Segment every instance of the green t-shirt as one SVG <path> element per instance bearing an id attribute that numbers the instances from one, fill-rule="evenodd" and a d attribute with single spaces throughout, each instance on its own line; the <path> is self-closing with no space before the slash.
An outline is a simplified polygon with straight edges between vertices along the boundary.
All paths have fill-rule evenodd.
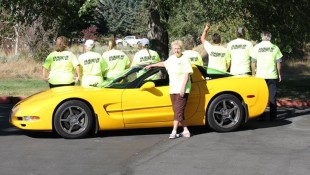
<path id="1" fill-rule="evenodd" d="M 218 45 L 213 45 L 207 41 L 204 42 L 204 47 L 208 54 L 208 67 L 216 69 L 222 71 L 226 72 L 227 70 L 227 64 L 231 63 L 230 62 L 230 60 L 227 49 L 225 47 Z"/>
<path id="2" fill-rule="evenodd" d="M 277 46 L 273 44 L 269 41 L 263 41 L 256 45 L 255 45 L 251 54 L 252 62 L 256 62 L 256 76 L 261 78 L 268 79 L 277 79 L 278 77 L 277 66 L 277 62 L 281 61 L 282 56 L 283 56 L 280 50 Z"/>
<path id="3" fill-rule="evenodd" d="M 250 65 L 250 54 L 253 48 L 253 44 L 251 42 L 241 38 L 238 38 L 228 43 L 227 47 L 229 55 L 230 59 L 231 57 L 231 62 L 230 73 L 235 75 L 248 73 L 251 72 Z"/>
<path id="4" fill-rule="evenodd" d="M 191 62 L 191 64 L 193 64 L 203 66 L 203 61 L 201 56 L 197 51 L 191 50 L 186 50 L 182 53 L 188 56 L 186 57 L 190 57 L 189 58 Z"/>
<path id="5" fill-rule="evenodd" d="M 184 77 L 185 79 L 185 74 L 188 73 L 192 74 L 193 72 L 189 58 L 185 55 L 183 55 L 179 58 L 174 55 L 171 55 L 164 63 L 165 68 L 166 68 L 169 75 L 169 83 L 170 89 L 169 93 L 172 94 L 179 94 L 183 85 Z M 189 79 L 186 85 L 185 93 L 190 93 L 191 86 L 191 82 L 190 79 Z"/>
<path id="6" fill-rule="evenodd" d="M 106 71 L 108 67 L 107 63 L 98 52 L 89 51 L 79 56 L 78 60 L 79 60 L 81 68 L 82 86 L 88 86 L 92 84 L 99 84 L 103 82 L 103 75 L 104 71 Z"/>
<path id="7" fill-rule="evenodd" d="M 144 65 L 155 63 L 159 62 L 160 60 L 159 54 L 156 51 L 144 49 L 139 51 L 134 55 L 134 56 L 131 66 Z"/>
<path id="8" fill-rule="evenodd" d="M 49 75 L 49 83 L 54 85 L 61 84 L 69 84 L 74 82 L 75 70 L 75 69 L 79 64 L 77 57 L 71 52 L 69 51 L 64 51 L 60 52 L 54 51 L 48 55 L 43 65 L 43 67 L 49 70 L 50 70 Z"/>
<path id="9" fill-rule="evenodd" d="M 111 49 L 113 50 L 111 50 L 104 52 L 102 56 L 104 60 L 108 63 L 108 69 L 106 72 L 105 77 L 109 78 L 121 72 L 130 66 L 130 61 L 127 55 L 123 52 L 119 50 Z"/>
<path id="10" fill-rule="evenodd" d="M 156 51 L 144 49 L 139 51 L 134 55 L 134 57 L 131 66 L 146 65 L 156 63 L 160 61 L 160 59 L 159 55 Z M 137 73 L 137 77 L 141 76 L 142 75 L 147 71 L 143 69 Z M 149 78 L 151 79 L 157 79 L 158 77 L 159 76 L 155 75 L 151 77 Z"/>

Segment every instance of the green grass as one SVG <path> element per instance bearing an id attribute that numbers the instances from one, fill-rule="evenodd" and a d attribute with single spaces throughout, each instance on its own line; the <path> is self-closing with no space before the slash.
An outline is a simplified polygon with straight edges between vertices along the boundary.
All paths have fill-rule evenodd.
<path id="1" fill-rule="evenodd" d="M 25 79 L 15 79 L 11 80 L 0 80 L 0 95 L 3 96 L 28 96 L 41 91 L 49 88 L 47 83 L 41 80 Z M 306 100 L 310 99 L 310 76 L 306 77 L 284 78 L 280 84 L 278 86 L 278 98 L 284 98 L 295 99 Z"/>
<path id="2" fill-rule="evenodd" d="M 309 100 L 310 98 L 310 76 L 306 76 L 308 77 L 292 77 L 284 78 L 280 84 L 279 82 L 278 89 L 278 97 L 281 98 L 297 99 L 304 100 Z"/>
<path id="3" fill-rule="evenodd" d="M 42 80 L 24 79 L 15 79 L 11 80 L 0 80 L 0 95 L 3 96 L 28 96 L 41 91 L 49 88 L 48 84 Z"/>

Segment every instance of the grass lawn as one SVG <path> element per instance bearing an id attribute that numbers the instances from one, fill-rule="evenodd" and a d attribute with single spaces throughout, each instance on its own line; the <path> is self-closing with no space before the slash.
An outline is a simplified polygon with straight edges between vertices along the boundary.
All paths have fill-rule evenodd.
<path id="1" fill-rule="evenodd" d="M 49 89 L 48 84 L 45 82 L 41 80 L 25 79 L 17 79 L 13 80 L 0 80 L 0 95 L 3 96 L 28 96 L 41 91 L 44 90 Z M 290 77 L 284 78 L 282 82 L 279 84 L 278 89 L 278 98 L 286 98 L 293 99 L 306 100 L 310 99 L 310 76 L 298 77 L 297 76 L 293 78 Z"/>
<path id="2" fill-rule="evenodd" d="M 299 77 L 295 76 L 294 77 L 290 77 L 284 78 L 280 84 L 278 86 L 278 97 L 281 98 L 297 99 L 304 100 L 309 100 L 310 98 L 310 76 Z"/>
<path id="3" fill-rule="evenodd" d="M 48 84 L 42 80 L 24 79 L 15 79 L 11 80 L 0 80 L 0 95 L 3 96 L 28 96 L 41 91 L 49 88 Z"/>

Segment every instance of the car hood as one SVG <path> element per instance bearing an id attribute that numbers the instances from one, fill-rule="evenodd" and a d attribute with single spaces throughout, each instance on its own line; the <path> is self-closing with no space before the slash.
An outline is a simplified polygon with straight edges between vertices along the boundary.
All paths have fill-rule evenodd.
<path id="1" fill-rule="evenodd" d="M 49 99 L 51 103 L 54 101 L 57 103 L 65 99 L 70 98 L 80 98 L 84 99 L 85 98 L 91 94 L 97 94 L 108 93 L 114 89 L 104 88 L 92 87 L 72 86 L 66 86 L 62 87 L 59 87 L 46 90 L 32 95 L 23 100 L 16 105 L 25 104 L 30 104 L 39 103 L 44 100 Z"/>

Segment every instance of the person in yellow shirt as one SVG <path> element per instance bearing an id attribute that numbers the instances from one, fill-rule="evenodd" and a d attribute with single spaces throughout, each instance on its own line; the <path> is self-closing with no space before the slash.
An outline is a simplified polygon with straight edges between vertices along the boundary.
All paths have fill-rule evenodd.
<path id="1" fill-rule="evenodd" d="M 230 73 L 234 75 L 251 75 L 250 62 L 250 54 L 253 48 L 253 44 L 249 41 L 244 39 L 245 35 L 245 31 L 243 27 L 239 27 L 236 32 L 237 38 L 229 42 L 227 46 L 228 52 L 231 59 L 231 62 Z"/>
<path id="2" fill-rule="evenodd" d="M 191 135 L 186 124 L 184 114 L 185 106 L 191 89 L 191 85 L 190 76 L 193 72 L 192 66 L 188 57 L 182 53 L 183 49 L 183 41 L 177 40 L 171 43 L 174 54 L 170 56 L 166 61 L 159 62 L 154 64 L 151 64 L 145 67 L 147 69 L 154 67 L 165 67 L 168 73 L 169 77 L 169 85 L 170 89 L 169 92 L 173 108 L 174 114 L 173 129 L 169 137 L 170 139 L 174 139 L 180 136 L 186 137 L 190 137 Z M 184 130 L 181 134 L 177 134 L 177 129 L 180 122 Z"/>
<path id="3" fill-rule="evenodd" d="M 43 80 L 49 83 L 49 87 L 52 88 L 62 86 L 71 86 L 75 85 L 75 83 L 79 81 L 80 75 L 80 68 L 78 60 L 76 56 L 71 52 L 67 50 L 68 46 L 68 40 L 65 36 L 61 36 L 56 39 L 55 51 L 54 51 L 48 55 L 43 64 L 43 70 L 42 68 L 43 73 L 42 76 Z M 47 78 L 48 71 L 49 73 L 48 77 Z"/>
<path id="4" fill-rule="evenodd" d="M 252 71 L 252 75 L 261 78 L 265 79 L 266 82 L 268 86 L 269 92 L 269 98 L 270 116 L 270 120 L 272 121 L 276 119 L 277 115 L 276 95 L 277 91 L 277 82 L 281 82 L 282 79 L 281 74 L 281 68 L 282 56 L 283 56 L 280 50 L 277 46 L 270 42 L 271 38 L 271 33 L 267 32 L 262 32 L 261 34 L 262 42 L 261 42 L 254 46 L 253 50 L 251 53 Z"/>
<path id="5" fill-rule="evenodd" d="M 130 60 L 127 55 L 123 52 L 119 50 L 116 49 L 116 43 L 114 39 L 112 39 L 108 41 L 108 51 L 104 52 L 102 55 L 103 59 L 107 62 L 108 66 L 108 68 L 104 76 L 106 78 L 110 78 L 126 69 L 130 67 Z"/>
<path id="6" fill-rule="evenodd" d="M 199 52 L 198 52 L 194 50 L 193 51 L 194 45 L 193 41 L 188 40 L 185 45 L 185 51 L 182 53 L 188 56 L 191 62 L 191 64 L 200 65 L 198 66 L 203 66 L 204 64 L 202 58 L 202 57 Z"/>
<path id="7" fill-rule="evenodd" d="M 206 39 L 210 26 L 208 25 L 206 25 L 201 36 L 201 42 L 204 46 L 205 49 L 208 54 L 208 67 L 212 68 L 225 72 L 229 69 L 230 65 L 230 60 L 227 49 L 224 47 L 220 45 L 221 41 L 221 38 L 219 34 L 215 33 L 212 38 L 214 43 L 213 45 L 209 42 Z"/>
<path id="8" fill-rule="evenodd" d="M 149 46 L 149 41 L 147 40 L 143 40 L 142 39 L 141 44 L 142 49 L 135 54 L 131 65 L 133 68 L 133 66 L 144 65 L 155 63 L 160 61 L 160 59 L 159 54 L 155 51 L 148 48 Z"/>
<path id="9" fill-rule="evenodd" d="M 149 40 L 141 40 L 141 50 L 137 52 L 134 56 L 133 60 L 132 61 L 131 67 L 138 66 L 143 66 L 154 63 L 160 62 L 160 58 L 158 53 L 155 51 L 148 48 L 149 46 Z M 142 70 L 137 73 L 137 75 L 138 77 L 144 74 L 147 71 L 142 69 Z M 158 77 L 156 74 L 149 79 L 157 79 Z"/>
<path id="10" fill-rule="evenodd" d="M 84 54 L 80 55 L 78 59 L 80 63 L 81 69 L 81 77 L 82 75 L 81 81 L 81 85 L 87 87 L 91 85 L 95 85 L 98 84 L 103 83 L 103 74 L 106 70 L 108 66 L 106 61 L 102 58 L 101 54 L 98 53 L 93 51 L 92 50 L 94 46 L 94 40 L 86 40 L 85 44 L 84 45 L 86 51 Z"/>

